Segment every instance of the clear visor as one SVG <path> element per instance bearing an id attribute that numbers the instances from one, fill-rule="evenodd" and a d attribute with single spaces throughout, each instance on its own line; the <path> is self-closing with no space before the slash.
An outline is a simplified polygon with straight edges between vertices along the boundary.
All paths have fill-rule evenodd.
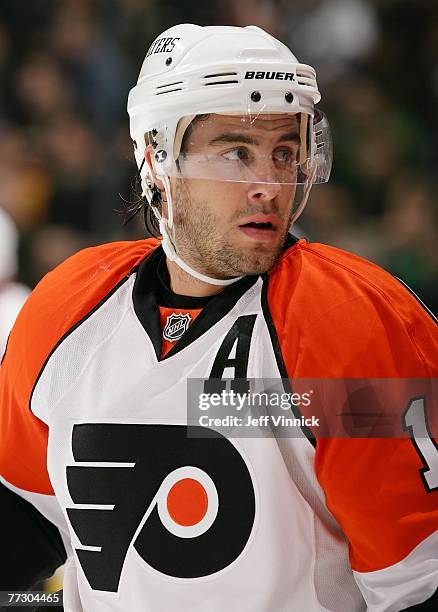
<path id="1" fill-rule="evenodd" d="M 257 115 L 219 114 L 210 114 L 182 117 L 178 123 L 174 139 L 170 139 L 166 132 L 166 127 L 159 128 L 150 136 L 154 154 L 155 169 L 175 178 L 198 179 L 222 181 L 297 185 L 311 183 L 326 182 L 329 177 L 332 159 L 332 151 L 329 127 L 324 115 L 318 111 L 314 118 L 306 113 L 261 113 Z"/>

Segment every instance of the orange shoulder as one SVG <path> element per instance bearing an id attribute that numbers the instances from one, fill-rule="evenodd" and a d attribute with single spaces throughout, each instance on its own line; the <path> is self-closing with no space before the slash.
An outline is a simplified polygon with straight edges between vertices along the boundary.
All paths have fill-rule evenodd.
<path id="1" fill-rule="evenodd" d="M 154 239 L 136 241 L 112 243 L 86 249 L 77 253 L 45 276 L 30 295 L 18 317 L 9 338 L 7 351 L 0 369 L 0 474 L 9 482 L 25 490 L 43 493 L 52 493 L 46 467 L 47 426 L 31 413 L 29 403 L 35 382 L 46 360 L 59 340 L 84 317 L 130 273 L 159 242 Z"/>
<path id="2" fill-rule="evenodd" d="M 419 377 L 438 375 L 438 326 L 414 296 L 394 277 L 378 266 L 362 258 L 330 246 L 310 243 L 302 239 L 284 253 L 270 273 L 268 296 L 269 308 L 272 314 L 289 375 L 305 377 Z"/>

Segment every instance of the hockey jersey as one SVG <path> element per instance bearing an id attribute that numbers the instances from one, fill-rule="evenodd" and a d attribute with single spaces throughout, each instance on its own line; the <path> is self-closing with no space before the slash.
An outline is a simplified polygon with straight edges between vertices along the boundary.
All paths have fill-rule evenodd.
<path id="1" fill-rule="evenodd" d="M 77 612 L 162 611 L 315 612 L 387 612 L 405 609 L 429 599 L 438 587 L 438 452 L 434 397 L 407 398 L 412 403 L 399 405 L 400 436 L 362 438 L 319 436 L 317 428 L 304 424 L 295 436 L 224 436 L 208 426 L 189 431 L 187 416 L 188 380 L 329 379 L 401 379 L 430 380 L 438 377 L 438 339 L 436 322 L 401 283 L 373 264 L 334 248 L 299 240 L 286 249 L 268 274 L 244 277 L 210 300 L 167 352 L 162 350 L 163 311 L 157 303 L 156 269 L 165 256 L 158 241 L 152 240 L 109 244 L 81 251 L 46 276 L 31 294 L 14 327 L 0 372 L 0 472 L 3 484 L 27 500 L 59 528 L 68 552 L 64 584 L 65 610 Z M 169 338 L 180 330 L 182 318 L 169 321 Z M 328 394 L 324 410 L 327 414 L 340 408 Z"/>

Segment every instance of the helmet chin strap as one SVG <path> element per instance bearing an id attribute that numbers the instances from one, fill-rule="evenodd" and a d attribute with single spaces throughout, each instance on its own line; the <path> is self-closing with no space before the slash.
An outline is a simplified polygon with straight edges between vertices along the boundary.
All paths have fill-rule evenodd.
<path id="1" fill-rule="evenodd" d="M 244 277 L 241 276 L 229 279 L 218 279 L 207 276 L 191 268 L 178 254 L 176 249 L 175 230 L 173 220 L 173 209 L 170 184 L 168 176 L 159 176 L 164 185 L 167 200 L 168 220 L 160 215 L 159 222 L 160 231 L 163 238 L 162 243 L 162 247 L 167 257 L 178 265 L 184 271 L 196 279 L 206 283 L 218 286 L 227 286 L 232 284 Z"/>

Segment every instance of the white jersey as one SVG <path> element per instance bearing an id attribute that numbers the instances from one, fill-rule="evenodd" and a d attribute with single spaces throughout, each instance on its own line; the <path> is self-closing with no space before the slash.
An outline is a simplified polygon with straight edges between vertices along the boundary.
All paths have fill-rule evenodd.
<path id="1" fill-rule="evenodd" d="M 26 341 L 44 337 L 15 401 L 30 400 L 17 417 L 17 427 L 35 431 L 35 447 L 21 449 L 25 456 L 20 466 L 10 466 L 5 451 L 0 458 L 4 484 L 30 501 L 61 529 L 68 553 L 64 587 L 65 609 L 72 612 L 148 611 L 153 612 L 268 612 L 361 612 L 390 612 L 424 600 L 436 590 L 438 571 L 436 522 L 437 508 L 422 487 L 416 450 L 410 440 L 358 440 L 324 441 L 304 424 L 293 437 L 224 437 L 211 425 L 189 427 L 187 413 L 188 379 L 278 379 L 290 376 L 323 376 L 371 376 L 377 376 L 353 354 L 370 344 L 369 330 L 345 326 L 347 344 L 356 333 L 355 348 L 340 367 L 336 341 L 328 345 L 333 318 L 332 308 L 321 307 L 330 320 L 321 324 L 319 314 L 286 323 L 280 319 L 290 306 L 286 293 L 300 286 L 299 269 L 320 264 L 303 241 L 288 249 L 276 271 L 262 277 L 246 277 L 209 302 L 169 353 L 161 357 L 161 332 L 155 294 L 155 269 L 163 254 L 159 247 L 148 254 L 154 241 L 102 247 L 84 252 L 47 277 L 18 322 L 2 369 L 3 411 L 8 413 L 6 390 L 15 370 L 13 351 L 21 352 L 19 337 L 34 313 L 36 326 L 43 322 L 37 306 L 52 304 L 43 319 L 54 327 L 40 331 Z M 361 497 L 355 486 L 372 487 L 367 478 L 374 464 L 355 452 L 387 454 L 389 477 L 395 442 L 412 466 L 406 473 L 407 482 L 419 478 L 412 493 L 424 513 L 415 530 L 401 525 L 379 546 L 363 539 L 407 512 L 397 490 L 384 493 L 379 511 L 372 488 Z M 392 291 L 400 291 L 422 327 L 430 324 L 415 300 L 384 276 Z M 425 361 L 414 359 L 399 366 L 399 375 L 420 377 Z M 380 338 L 379 367 L 387 377 L 396 366 Z M 307 324 L 311 334 L 318 324 L 321 346 L 292 348 L 305 337 Z M 342 303 L 344 288 L 334 279 L 331 306 Z M 372 299 L 368 296 L 358 307 L 362 316 Z M 365 277 L 354 298 L 358 300 L 367 284 Z M 11 452 L 12 429 L 3 436 Z M 334 482 L 342 468 L 346 482 Z M 324 364 L 314 350 L 326 352 Z M 299 303 L 305 293 L 294 292 Z M 300 325 L 299 338 L 292 336 Z M 58 295 L 61 303 L 50 302 Z"/>

